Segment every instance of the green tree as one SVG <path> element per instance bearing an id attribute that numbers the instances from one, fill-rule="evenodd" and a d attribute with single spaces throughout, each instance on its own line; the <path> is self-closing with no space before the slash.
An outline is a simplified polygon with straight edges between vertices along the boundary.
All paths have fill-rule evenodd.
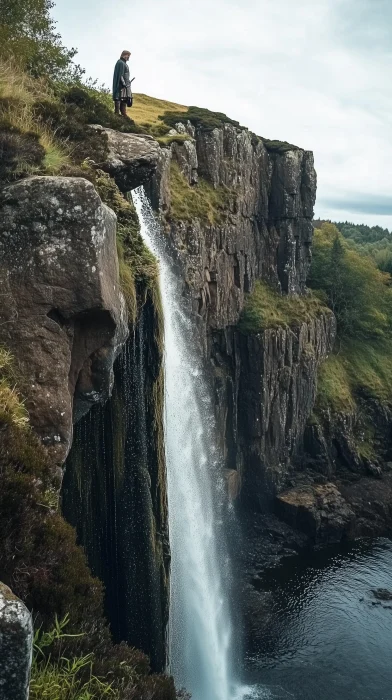
<path id="1" fill-rule="evenodd" d="M 72 61 L 76 54 L 76 48 L 68 49 L 63 46 L 61 37 L 56 31 L 56 24 L 50 13 L 55 3 L 50 0 L 0 0 L 0 57 L 4 59 L 13 56 L 19 60 L 23 67 L 28 69 L 35 76 L 46 75 L 55 78 L 63 79 L 70 76 L 79 80 L 84 72 L 79 66 L 74 65 Z"/>
<path id="2" fill-rule="evenodd" d="M 330 223 L 323 223 L 321 228 L 315 230 L 313 250 L 313 261 L 310 274 L 309 286 L 323 292 L 337 319 L 338 332 L 339 338 L 380 338 L 391 332 L 392 307 L 392 294 L 389 276 L 377 269 L 374 261 L 367 255 L 360 254 L 356 249 L 350 248 L 336 227 Z"/>

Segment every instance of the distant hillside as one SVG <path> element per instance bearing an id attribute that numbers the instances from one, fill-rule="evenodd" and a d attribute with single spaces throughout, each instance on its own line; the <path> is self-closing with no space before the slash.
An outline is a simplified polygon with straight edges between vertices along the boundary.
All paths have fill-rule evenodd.
<path id="1" fill-rule="evenodd" d="M 369 226 L 362 224 L 356 224 L 347 222 L 329 222 L 334 224 L 347 241 L 350 247 L 365 255 L 370 255 L 375 262 L 378 268 L 392 274 L 392 232 L 379 226 Z M 313 221 L 316 228 L 321 228 L 323 224 L 328 223 L 321 219 Z"/>

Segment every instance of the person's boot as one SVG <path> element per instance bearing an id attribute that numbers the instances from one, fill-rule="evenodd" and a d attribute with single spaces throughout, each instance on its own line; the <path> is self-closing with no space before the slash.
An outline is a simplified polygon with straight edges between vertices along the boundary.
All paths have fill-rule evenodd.
<path id="1" fill-rule="evenodd" d="M 121 101 L 120 108 L 121 114 L 123 117 L 127 117 L 127 106 L 125 101 Z"/>
<path id="2" fill-rule="evenodd" d="M 120 102 L 119 100 L 115 100 L 114 103 L 115 109 L 115 113 L 116 115 L 120 115 Z"/>

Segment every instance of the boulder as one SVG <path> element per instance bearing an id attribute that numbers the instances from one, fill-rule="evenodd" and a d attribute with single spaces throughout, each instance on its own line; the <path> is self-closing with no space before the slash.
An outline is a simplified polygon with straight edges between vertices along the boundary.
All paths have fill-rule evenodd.
<path id="1" fill-rule="evenodd" d="M 341 494 L 335 484 L 328 482 L 324 484 L 313 484 L 292 489 L 277 496 L 277 512 L 280 517 L 294 527 L 303 531 L 311 537 L 314 543 L 328 543 L 341 541 L 350 528 L 355 516 L 350 506 Z"/>
<path id="2" fill-rule="evenodd" d="M 106 160 L 96 164 L 103 170 L 111 175 L 115 180 L 120 190 L 125 193 L 148 182 L 156 170 L 161 150 L 159 145 L 153 137 L 146 135 L 123 133 L 96 125 L 91 126 L 107 137 L 108 154 Z"/>
<path id="3" fill-rule="evenodd" d="M 11 185 L 3 190 L 0 197 L 0 342 L 11 350 L 16 360 L 22 383 L 21 387 L 33 426 L 46 445 L 51 446 L 55 457 L 63 462 L 71 444 L 73 417 L 76 421 L 96 402 L 104 401 L 110 394 L 113 381 L 113 362 L 128 333 L 125 303 L 120 287 L 116 242 L 116 216 L 100 199 L 92 184 L 83 178 L 33 177 Z"/>
<path id="4" fill-rule="evenodd" d="M 27 700 L 31 665 L 33 638 L 33 629 L 31 615 L 21 600 L 16 597 L 8 587 L 0 583 L 0 694 L 1 700 Z"/>

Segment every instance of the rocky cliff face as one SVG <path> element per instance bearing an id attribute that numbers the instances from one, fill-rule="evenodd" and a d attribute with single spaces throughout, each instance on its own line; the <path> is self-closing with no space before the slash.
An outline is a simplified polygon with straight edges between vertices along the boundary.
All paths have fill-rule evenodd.
<path id="1" fill-rule="evenodd" d="M 268 329 L 259 334 L 244 335 L 237 327 L 246 294 L 252 291 L 256 280 L 265 280 L 280 294 L 297 295 L 306 294 L 306 278 L 311 259 L 312 222 L 316 188 L 316 178 L 312 153 L 278 143 L 269 151 L 261 139 L 247 131 L 228 124 L 212 131 L 195 128 L 189 123 L 175 127 L 181 133 L 187 133 L 192 139 L 163 151 L 151 191 L 152 200 L 159 209 L 184 277 L 185 289 L 190 295 L 195 319 L 200 327 L 202 341 L 214 384 L 217 421 L 227 468 L 237 472 L 243 499 L 250 500 L 257 506 L 269 504 L 276 490 L 284 483 L 314 404 L 319 363 L 331 350 L 335 332 L 335 323 L 332 313 L 291 328 Z M 180 221 L 173 207 L 172 167 L 179 168 L 188 186 L 204 182 L 222 198 L 222 214 L 218 220 L 204 221 L 192 215 Z"/>
<path id="2" fill-rule="evenodd" d="M 62 466 L 71 448 L 62 485 L 63 514 L 75 526 L 79 543 L 83 545 L 92 572 L 104 582 L 106 591 L 105 609 L 115 641 L 126 641 L 150 654 L 152 668 L 162 671 L 165 667 L 169 556 L 162 416 L 163 401 L 162 330 L 158 276 L 153 257 L 143 249 L 130 203 L 120 193 L 143 184 L 155 171 L 160 146 L 151 138 L 95 128 L 107 146 L 106 161 L 100 162 L 98 172 L 88 164 L 85 177 L 32 177 L 0 187 L 0 278 L 2 289 L 0 304 L 0 346 L 10 351 L 15 362 L 18 389 L 28 411 L 30 424 L 45 446 L 42 472 L 46 467 L 46 455 L 51 472 L 61 478 L 51 481 L 42 506 L 56 521 L 61 534 L 68 527 L 55 512 L 63 470 Z M 35 454 L 26 440 L 26 463 L 16 465 L 15 470 L 39 470 L 41 452 Z M 51 552 L 49 541 L 47 559 L 57 575 L 57 552 Z M 14 510 L 23 512 L 23 494 L 16 494 Z M 4 438 L 0 443 L 1 456 L 11 461 Z M 0 561 L 12 580 L 12 563 Z M 110 207 L 104 204 L 97 190 L 109 201 Z M 137 276 L 132 265 L 137 258 Z M 38 603 L 45 610 L 45 600 Z"/>
<path id="3" fill-rule="evenodd" d="M 8 186 L 1 192 L 0 241 L 0 277 L 2 291 L 0 341 L 13 353 L 23 380 L 23 389 L 32 424 L 47 446 L 51 446 L 60 464 L 64 459 L 71 445 L 73 417 L 78 420 L 95 402 L 105 400 L 110 394 L 113 381 L 112 366 L 117 353 L 127 337 L 127 314 L 120 286 L 116 248 L 116 218 L 112 211 L 102 203 L 92 184 L 80 178 L 35 177 Z"/>

